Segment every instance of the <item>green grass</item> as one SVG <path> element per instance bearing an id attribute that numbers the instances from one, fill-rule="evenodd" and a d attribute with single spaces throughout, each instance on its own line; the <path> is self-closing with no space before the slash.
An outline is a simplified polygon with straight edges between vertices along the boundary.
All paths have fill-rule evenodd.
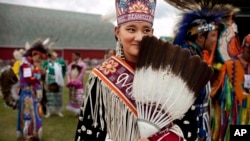
<path id="1" fill-rule="evenodd" d="M 50 118 L 43 118 L 43 133 L 42 138 L 43 136 L 43 141 L 73 141 L 75 133 L 78 120 L 78 117 L 77 117 L 71 112 L 65 109 L 68 102 L 68 98 L 69 94 L 68 95 L 68 90 L 65 86 L 64 91 L 63 98 L 63 102 L 64 108 L 62 112 L 65 116 L 61 118 L 56 115 L 53 115 L 52 114 Z M 5 106 L 3 100 L 2 96 L 0 96 L 0 141 L 16 141 L 16 128 L 17 110 L 12 110 L 12 109 Z M 88 73 L 87 73 L 85 78 L 84 79 L 85 83 L 87 81 L 88 77 Z"/>

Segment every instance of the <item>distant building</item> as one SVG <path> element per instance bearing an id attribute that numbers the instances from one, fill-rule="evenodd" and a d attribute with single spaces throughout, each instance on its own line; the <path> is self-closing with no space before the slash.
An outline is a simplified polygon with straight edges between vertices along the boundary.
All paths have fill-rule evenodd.
<path id="1" fill-rule="evenodd" d="M 53 47 L 60 56 L 65 58 L 65 60 L 71 61 L 71 56 L 72 52 L 80 52 L 84 58 L 95 59 L 102 59 L 104 55 L 105 50 L 109 48 L 115 48 L 114 26 L 110 23 L 105 22 L 101 21 L 101 15 L 82 13 L 64 11 L 30 7 L 7 4 L 0 3 L 0 59 L 6 60 L 14 58 L 12 54 L 15 49 L 23 48 L 27 41 L 31 43 L 33 41 L 37 38 L 45 39 L 50 36 L 55 39 L 59 39 Z"/>

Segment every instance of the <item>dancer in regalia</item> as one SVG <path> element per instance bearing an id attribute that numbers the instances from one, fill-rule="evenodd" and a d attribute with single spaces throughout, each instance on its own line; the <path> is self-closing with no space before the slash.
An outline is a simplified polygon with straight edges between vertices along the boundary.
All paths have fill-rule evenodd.
<path id="1" fill-rule="evenodd" d="M 250 120 L 249 116 L 250 112 L 249 110 L 250 106 L 250 100 L 249 93 L 250 95 L 249 87 L 250 89 L 249 82 L 249 78 L 250 70 L 249 66 L 250 60 L 250 49 L 249 51 L 250 43 L 250 33 L 244 37 L 242 45 L 242 52 L 238 55 L 229 60 L 225 61 L 224 65 L 223 65 L 219 75 L 218 80 L 221 80 L 221 83 L 218 83 L 218 90 L 212 95 L 215 102 L 214 108 L 215 108 L 214 112 L 214 116 L 213 136 L 213 140 L 226 141 L 230 141 L 230 125 L 250 125 Z"/>
<path id="2" fill-rule="evenodd" d="M 169 0 L 164 0 L 178 9 L 182 10 L 180 20 L 177 22 L 173 44 L 179 45 L 183 48 L 188 48 L 190 51 L 190 55 L 198 55 L 210 65 L 212 66 L 217 63 L 223 63 L 220 53 L 218 47 L 217 49 L 220 33 L 224 30 L 223 27 L 228 22 L 230 14 L 232 14 L 238 11 L 238 9 L 235 9 L 232 5 L 226 4 L 219 4 L 215 1 L 211 0 L 212 1 L 200 0 L 195 1 L 191 0 L 189 1 Z M 184 118 L 180 120 L 176 120 L 175 123 L 180 126 L 184 135 L 186 140 L 192 141 L 197 139 L 202 140 L 211 141 L 210 112 L 209 113 L 210 106 L 210 97 L 211 87 L 209 82 L 204 88 L 201 92 L 195 103 L 186 114 Z M 184 123 L 189 120 L 188 124 Z"/>
<path id="3" fill-rule="evenodd" d="M 17 134 L 18 140 L 29 140 L 33 139 L 40 140 L 42 139 L 42 111 L 41 107 L 42 93 L 42 86 L 40 82 L 41 78 L 41 74 L 46 72 L 42 69 L 41 64 L 42 60 L 46 58 L 47 51 L 44 46 L 40 40 L 34 42 L 30 49 L 26 51 L 19 70 L 20 86 L 20 97 L 18 103 L 18 107 L 17 130 Z"/>
<path id="4" fill-rule="evenodd" d="M 48 52 L 48 59 L 43 63 L 43 67 L 46 71 L 45 80 L 46 96 L 47 100 L 46 105 L 47 112 L 45 116 L 47 119 L 52 113 L 56 113 L 58 116 L 63 117 L 62 111 L 63 107 L 63 91 L 64 81 L 64 77 L 66 73 L 66 64 L 63 60 L 58 58 L 57 55 L 57 53 L 51 49 L 49 49 Z"/>
<path id="5" fill-rule="evenodd" d="M 153 22 L 156 4 L 156 0 L 116 0 L 115 3 L 116 7 L 117 25 L 115 28 L 115 36 L 117 39 L 117 44 L 116 55 L 106 60 L 101 64 L 92 70 L 89 76 L 86 93 L 87 96 L 81 109 L 75 137 L 75 141 L 81 141 L 85 140 L 92 141 L 96 140 L 103 141 L 107 138 L 107 140 L 120 141 L 150 140 L 155 141 L 159 140 L 164 141 L 170 140 L 173 141 L 180 141 L 184 139 L 179 127 L 174 124 L 168 125 L 165 130 L 161 130 L 157 133 L 147 139 L 145 138 L 140 138 L 137 122 L 137 111 L 134 97 L 133 99 L 132 85 L 141 42 L 144 36 L 153 36 Z M 161 44 L 164 42 L 156 40 L 157 43 Z"/>
<path id="6" fill-rule="evenodd" d="M 84 78 L 86 71 L 87 67 L 86 65 L 81 58 L 81 57 L 80 53 L 76 52 L 72 54 L 72 61 L 69 65 L 67 69 L 67 86 L 69 89 L 69 100 L 66 109 L 73 112 L 74 114 L 78 116 L 80 112 L 80 108 L 84 99 Z"/>

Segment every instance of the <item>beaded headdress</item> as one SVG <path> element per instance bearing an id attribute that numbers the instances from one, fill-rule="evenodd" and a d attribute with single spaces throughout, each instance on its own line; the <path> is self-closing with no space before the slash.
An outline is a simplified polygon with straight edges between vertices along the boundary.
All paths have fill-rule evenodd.
<path id="1" fill-rule="evenodd" d="M 155 9 L 156 4 L 156 0 L 116 0 L 116 8 L 117 24 L 120 25 L 127 22 L 134 21 L 144 21 L 153 24 Z"/>
<path id="2" fill-rule="evenodd" d="M 112 22 L 116 19 L 117 23 L 118 26 L 124 23 L 134 21 L 142 21 L 147 22 L 153 25 L 154 16 L 155 12 L 156 4 L 156 0 L 115 0 L 115 8 L 109 9 L 106 14 L 102 15 L 102 20 L 107 22 Z M 116 49 L 116 55 L 122 57 L 120 58 L 124 59 L 124 55 L 123 53 L 122 46 L 118 39 L 115 40 L 117 40 Z"/>

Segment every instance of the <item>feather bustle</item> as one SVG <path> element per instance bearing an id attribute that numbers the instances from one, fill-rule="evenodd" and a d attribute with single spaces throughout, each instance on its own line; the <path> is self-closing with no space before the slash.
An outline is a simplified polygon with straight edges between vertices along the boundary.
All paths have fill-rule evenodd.
<path id="1" fill-rule="evenodd" d="M 0 89 L 3 95 L 4 103 L 5 101 L 6 105 L 12 107 L 14 109 L 16 108 L 17 104 L 17 100 L 14 96 L 13 98 L 12 89 L 12 87 L 16 84 L 18 83 L 18 79 L 14 72 L 13 71 L 11 67 L 12 66 L 7 66 L 3 68 L 0 73 L 0 88 L 2 89 Z"/>

